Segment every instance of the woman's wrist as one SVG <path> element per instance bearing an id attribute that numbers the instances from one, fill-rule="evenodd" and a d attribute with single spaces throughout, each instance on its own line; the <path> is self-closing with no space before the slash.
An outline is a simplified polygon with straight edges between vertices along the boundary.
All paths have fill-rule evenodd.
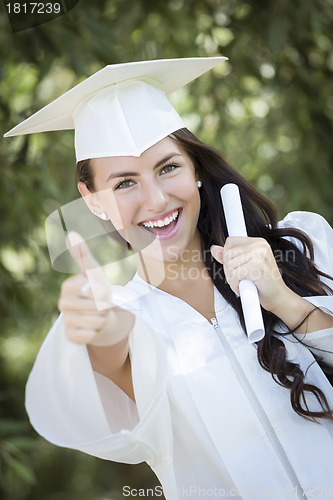
<path id="1" fill-rule="evenodd" d="M 319 330 L 327 329 L 333 327 L 333 316 L 330 314 L 325 312 L 294 292 L 288 288 L 285 294 L 281 295 L 277 304 L 270 311 L 276 316 L 292 331 L 299 334 L 304 334 Z"/>
<path id="2" fill-rule="evenodd" d="M 92 344 L 96 346 L 104 347 L 108 346 L 110 347 L 122 341 L 129 336 L 130 333 L 134 326 L 135 320 L 135 315 L 128 311 L 114 305 L 109 311 L 106 320 L 105 324 L 98 334 L 95 340 Z"/>
<path id="3" fill-rule="evenodd" d="M 296 327 L 295 333 L 307 333 L 307 321 L 304 321 L 315 308 L 314 306 L 305 299 L 301 297 L 291 290 L 287 288 L 285 293 L 280 295 L 277 304 L 270 311 L 282 321 L 290 330 L 294 330 Z"/>

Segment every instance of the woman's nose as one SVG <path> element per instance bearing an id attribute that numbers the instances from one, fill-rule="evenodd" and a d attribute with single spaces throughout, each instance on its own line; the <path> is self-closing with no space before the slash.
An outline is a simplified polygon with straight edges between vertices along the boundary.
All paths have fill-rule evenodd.
<path id="1" fill-rule="evenodd" d="M 156 182 L 151 182 L 144 186 L 143 193 L 143 203 L 146 209 L 156 212 L 162 212 L 167 207 L 169 199 L 169 195 L 168 194 L 158 181 L 154 181 Z"/>

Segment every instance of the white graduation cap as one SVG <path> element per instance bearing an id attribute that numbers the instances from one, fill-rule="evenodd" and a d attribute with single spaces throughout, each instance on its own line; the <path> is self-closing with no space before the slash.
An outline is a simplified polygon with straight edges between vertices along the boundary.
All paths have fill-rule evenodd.
<path id="1" fill-rule="evenodd" d="M 224 57 L 202 57 L 198 58 L 168 59 L 155 60 L 109 65 L 99 71 L 58 98 L 6 133 L 4 137 L 56 130 L 75 129 L 75 146 L 77 161 L 91 158 L 121 156 L 140 156 L 145 150 L 176 130 L 186 126 L 166 96 L 209 70 L 228 58 Z"/>

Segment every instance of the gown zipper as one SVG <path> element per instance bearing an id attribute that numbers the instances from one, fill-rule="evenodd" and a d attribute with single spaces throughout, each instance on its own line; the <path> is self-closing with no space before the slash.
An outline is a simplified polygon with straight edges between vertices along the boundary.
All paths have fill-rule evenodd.
<path id="1" fill-rule="evenodd" d="M 237 377 L 247 397 L 251 403 L 275 451 L 278 456 L 291 483 L 299 499 L 306 500 L 307 498 L 294 470 L 270 422 L 268 417 L 261 404 L 250 383 L 237 358 L 228 341 L 222 331 L 216 317 L 211 318 L 211 322 L 215 329 L 218 333 L 218 337 L 225 351 Z"/>

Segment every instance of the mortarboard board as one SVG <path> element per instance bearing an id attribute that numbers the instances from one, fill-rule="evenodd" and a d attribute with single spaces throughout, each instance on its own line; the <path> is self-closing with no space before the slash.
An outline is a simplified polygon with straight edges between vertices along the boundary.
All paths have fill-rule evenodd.
<path id="1" fill-rule="evenodd" d="M 201 57 L 199 58 L 167 59 L 146 61 L 109 65 L 88 78 L 7 132 L 4 137 L 47 131 L 75 129 L 75 146 L 77 161 L 92 158 L 118 156 L 140 156 L 145 150 L 173 132 L 186 126 L 166 96 L 209 70 L 228 58 L 224 57 Z"/>

